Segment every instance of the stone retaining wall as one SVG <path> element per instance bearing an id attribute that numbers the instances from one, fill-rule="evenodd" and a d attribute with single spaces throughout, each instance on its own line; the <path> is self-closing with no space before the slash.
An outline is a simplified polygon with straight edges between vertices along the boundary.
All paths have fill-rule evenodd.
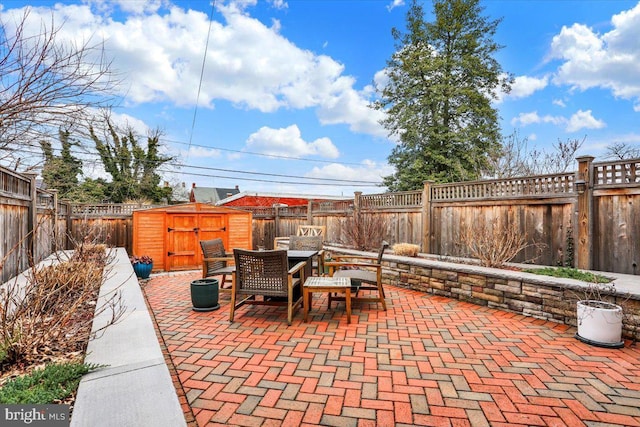
<path id="1" fill-rule="evenodd" d="M 418 257 L 406 257 L 386 254 L 383 258 L 383 283 L 407 288 L 524 315 L 576 326 L 576 302 L 584 294 L 588 284 L 577 280 L 556 278 L 517 271 L 480 267 L 480 266 L 435 260 Z M 613 295 L 607 295 L 606 299 L 623 306 L 625 314 L 623 322 L 623 335 L 627 338 L 640 340 L 640 277 L 611 274 L 618 291 Z M 372 255 L 372 254 L 335 247 L 326 250 L 346 255 Z M 629 285 L 630 280 L 639 289 Z M 610 273 L 600 273 L 609 277 Z"/>

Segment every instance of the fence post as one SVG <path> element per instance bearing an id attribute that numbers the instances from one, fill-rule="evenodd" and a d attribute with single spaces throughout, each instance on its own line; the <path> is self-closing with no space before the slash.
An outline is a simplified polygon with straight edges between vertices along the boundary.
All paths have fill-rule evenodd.
<path id="1" fill-rule="evenodd" d="M 52 226 L 53 240 L 51 247 L 52 253 L 56 252 L 60 249 L 58 244 L 59 234 L 57 224 L 59 212 L 58 211 L 58 189 L 49 190 L 53 196 Z"/>
<path id="2" fill-rule="evenodd" d="M 422 252 L 427 253 L 431 253 L 431 186 L 434 182 L 428 180 L 424 181 L 424 185 L 422 199 Z"/>
<path id="3" fill-rule="evenodd" d="M 589 270 L 592 269 L 593 256 L 593 242 L 592 238 L 593 222 L 592 214 L 593 206 L 593 172 L 592 163 L 595 157 L 591 156 L 582 156 L 575 158 L 578 162 L 578 169 L 576 173 L 575 186 L 577 197 L 577 213 L 576 268 Z"/>
<path id="4" fill-rule="evenodd" d="M 312 207 L 313 201 L 311 198 L 309 201 L 308 199 L 307 214 L 307 222 L 309 225 L 313 225 Z"/>
<path id="5" fill-rule="evenodd" d="M 29 265 L 31 266 L 38 261 L 34 258 L 36 257 L 36 235 L 35 237 L 37 222 L 37 198 L 36 173 L 26 172 L 21 175 L 23 175 L 30 180 L 30 204 L 27 222 L 28 233 L 27 238 L 27 246 Z"/>
<path id="6" fill-rule="evenodd" d="M 278 204 L 274 204 L 273 206 L 274 210 L 274 236 L 283 236 L 280 232 L 280 223 L 279 212 L 279 208 Z M 278 248 L 273 248 L 276 249 Z"/>
<path id="7" fill-rule="evenodd" d="M 359 215 L 361 208 L 361 199 L 362 193 L 361 191 L 358 191 L 354 192 L 354 215 Z"/>
<path id="8" fill-rule="evenodd" d="M 72 236 L 73 228 L 73 222 L 72 217 L 73 205 L 69 199 L 63 199 L 63 201 L 66 205 L 66 221 L 65 230 L 66 228 L 65 236 L 66 234 L 65 243 L 65 249 L 69 250 L 73 248 Z"/>

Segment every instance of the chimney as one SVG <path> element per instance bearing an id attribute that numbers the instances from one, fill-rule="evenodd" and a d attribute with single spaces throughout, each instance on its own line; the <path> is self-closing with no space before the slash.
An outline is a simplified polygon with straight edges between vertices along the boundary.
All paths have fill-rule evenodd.
<path id="1" fill-rule="evenodd" d="M 237 185 L 235 185 L 235 189 L 239 191 L 239 186 Z"/>
<path id="2" fill-rule="evenodd" d="M 192 183 L 192 188 L 195 188 L 196 187 L 196 183 Z"/>

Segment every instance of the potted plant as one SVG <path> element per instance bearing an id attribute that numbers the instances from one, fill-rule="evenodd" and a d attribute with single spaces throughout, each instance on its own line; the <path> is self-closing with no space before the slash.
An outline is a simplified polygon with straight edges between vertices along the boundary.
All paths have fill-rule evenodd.
<path id="1" fill-rule="evenodd" d="M 137 277 L 143 279 L 148 279 L 153 267 L 153 260 L 150 256 L 144 255 L 139 257 L 134 255 L 130 257 L 130 261 Z"/>
<path id="2" fill-rule="evenodd" d="M 591 283 L 586 289 L 582 298 L 577 301 L 577 329 L 576 338 L 583 342 L 596 346 L 610 348 L 620 348 L 624 346 L 624 342 L 622 338 L 623 316 L 623 310 L 622 306 L 616 303 L 614 298 L 616 291 L 614 284 Z"/>
<path id="3" fill-rule="evenodd" d="M 220 307 L 218 302 L 219 298 L 219 283 L 217 279 L 213 278 L 205 278 L 192 281 L 190 285 L 192 308 L 195 311 L 210 311 L 219 309 Z"/>

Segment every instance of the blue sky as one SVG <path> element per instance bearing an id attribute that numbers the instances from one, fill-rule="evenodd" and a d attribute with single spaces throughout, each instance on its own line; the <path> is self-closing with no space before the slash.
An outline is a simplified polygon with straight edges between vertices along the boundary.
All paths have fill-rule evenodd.
<path id="1" fill-rule="evenodd" d="M 63 24 L 63 35 L 71 39 L 103 38 L 114 68 L 123 78 L 119 105 L 113 110 L 116 121 L 128 123 L 144 135 L 147 128 L 162 128 L 167 149 L 183 165 L 164 175 L 173 184 L 225 187 L 239 186 L 241 191 L 343 195 L 383 192 L 373 185 L 392 172 L 386 160 L 394 145 L 378 122 L 381 113 L 366 108 L 374 95 L 374 82 L 381 82 L 385 65 L 395 49 L 390 30 L 394 27 L 404 30 L 408 0 L 262 0 L 216 1 L 214 11 L 208 1 L 117 0 L 15 2 L 0 2 L 3 18 L 31 6 L 30 22 L 39 27 L 41 18 Z M 505 47 L 496 55 L 504 70 L 516 77 L 512 92 L 496 102 L 504 136 L 517 130 L 531 149 L 552 150 L 552 144 L 571 138 L 586 139 L 579 154 L 603 155 L 606 146 L 617 141 L 640 147 L 640 3 L 633 1 L 557 1 L 495 0 L 482 3 L 489 18 L 503 18 L 495 39 Z M 431 1 L 423 4 L 431 19 Z"/>

